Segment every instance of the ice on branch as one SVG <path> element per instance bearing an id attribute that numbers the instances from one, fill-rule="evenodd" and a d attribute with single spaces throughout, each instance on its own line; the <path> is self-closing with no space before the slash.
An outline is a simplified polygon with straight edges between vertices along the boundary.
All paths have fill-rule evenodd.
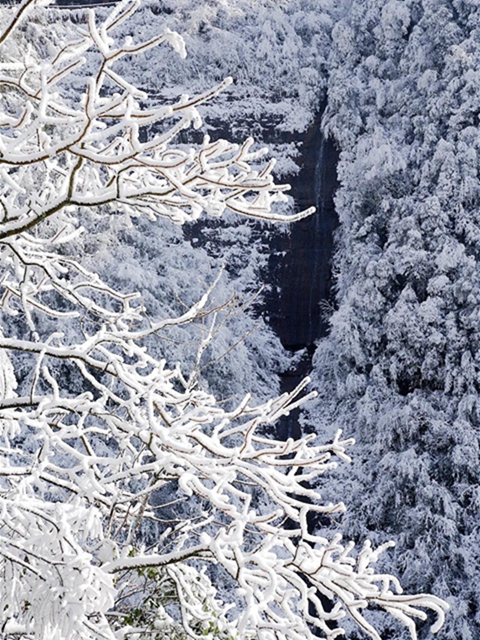
<path id="1" fill-rule="evenodd" d="M 81 640 L 104 638 L 313 640 L 317 629 L 330 639 L 341 635 L 341 619 L 348 615 L 373 638 L 379 638 L 363 613 L 372 604 L 404 622 L 415 639 L 414 618 L 425 618 L 424 608 L 435 611 L 440 627 L 447 604 L 431 595 L 403 595 L 395 578 L 373 571 L 378 554 L 368 545 L 357 555 L 335 535 L 331 541 L 312 532 L 308 523 L 313 514 L 332 514 L 344 510 L 343 504 L 324 504 L 316 480 L 340 461 L 348 462 L 347 448 L 352 442 L 339 434 L 331 444 L 318 444 L 312 436 L 281 442 L 267 436 L 267 426 L 313 396 L 304 392 L 308 379 L 292 392 L 256 406 L 247 395 L 235 410 L 228 411 L 197 385 L 197 375 L 188 376 L 157 357 L 152 346 L 160 329 L 189 323 L 212 312 L 207 291 L 192 308 L 175 318 L 149 319 L 138 294 L 118 292 L 84 266 L 75 251 L 85 207 L 98 207 L 106 217 L 121 208 L 131 216 L 165 217 L 179 223 L 197 218 L 202 211 L 219 216 L 225 208 L 262 220 L 296 220 L 309 212 L 290 217 L 272 211 L 287 187 L 274 184 L 271 162 L 261 171 L 249 167 L 259 156 L 248 139 L 242 146 L 206 138 L 200 147 L 189 150 L 172 146 L 177 133 L 201 121 L 197 108 L 224 88 L 230 80 L 201 96 L 181 98 L 171 105 L 156 105 L 115 71 L 115 61 L 166 43 L 184 55 L 183 39 L 168 31 L 144 43 L 118 36 L 119 28 L 135 11 L 139 2 L 122 0 L 101 24 L 91 11 L 87 22 L 48 59 L 22 45 L 22 22 L 37 3 L 31 0 L 17 10 L 9 9 L 6 30 L 0 38 L 0 285 L 2 328 L 0 335 L 0 626 L 4 637 Z M 66 88 L 73 77 L 82 89 L 74 102 Z M 154 124 L 156 133 L 145 141 L 140 130 Z"/>
<path id="2" fill-rule="evenodd" d="M 9 91 L 0 111 L 0 202 L 1 208 L 0 239 L 26 231 L 66 207 L 86 207 L 106 205 L 133 215 L 162 216 L 179 223 L 196 219 L 204 211 L 219 216 L 226 207 L 241 214 L 268 220 L 296 220 L 312 212 L 307 211 L 291 216 L 273 212 L 271 204 L 283 201 L 287 185 L 275 185 L 271 174 L 272 163 L 260 171 L 253 170 L 249 163 L 258 159 L 259 153 L 251 151 L 252 139 L 239 146 L 223 140 L 211 142 L 207 136 L 200 148 L 187 150 L 172 148 L 171 141 L 184 129 L 201 126 L 199 106 L 219 93 L 231 83 L 231 77 L 205 94 L 192 97 L 185 95 L 171 105 L 155 105 L 146 95 L 114 71 L 115 62 L 126 56 L 143 53 L 153 47 L 167 43 L 184 56 L 185 50 L 182 38 L 169 30 L 145 42 L 136 42 L 131 38 L 115 38 L 115 32 L 134 10 L 133 3 L 120 3 L 102 25 L 97 25 L 94 13 L 90 10 L 87 24 L 78 31 L 76 39 L 63 45 L 51 60 L 39 59 L 31 51 L 19 61 L 15 46 L 9 47 L 9 39 L 3 42 L 2 53 L 4 61 L 0 63 L 0 85 Z M 73 79 L 81 85 L 74 102 L 65 98 L 65 86 Z M 145 127 L 153 127 L 156 133 L 144 142 L 142 135 Z"/>

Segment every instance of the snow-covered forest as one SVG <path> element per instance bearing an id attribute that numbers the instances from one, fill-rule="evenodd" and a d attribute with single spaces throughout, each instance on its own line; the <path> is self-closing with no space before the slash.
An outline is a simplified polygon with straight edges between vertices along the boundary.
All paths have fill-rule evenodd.
<path id="1" fill-rule="evenodd" d="M 335 260 L 336 294 L 329 338 L 322 342 L 314 357 L 315 382 L 322 399 L 311 411 L 308 419 L 327 430 L 340 423 L 356 440 L 353 467 L 340 480 L 350 507 L 343 522 L 347 535 L 378 540 L 388 536 L 397 541 L 392 561 L 407 587 L 430 591 L 448 600 L 452 608 L 440 637 L 450 640 L 480 637 L 479 586 L 479 377 L 479 146 L 478 93 L 480 88 L 479 3 L 436 0 L 432 2 L 352 2 L 347 15 L 333 29 L 327 107 L 322 124 L 341 149 L 336 207 L 341 223 Z M 383 637 L 398 637 L 388 629 Z"/>
<path id="2" fill-rule="evenodd" d="M 0 367 L 0 593 L 1 638 L 154 638 L 158 640 L 301 640 L 315 637 L 396 640 L 429 637 L 432 630 L 443 640 L 474 640 L 480 636 L 479 586 L 479 309 L 480 299 L 478 205 L 480 10 L 474 0 L 148 0 L 128 0 L 95 9 L 32 0 L 0 9 Z M 281 184 L 292 181 L 295 195 L 319 190 L 326 171 L 339 180 L 334 201 L 338 225 L 330 257 L 333 288 L 316 282 L 323 329 L 292 353 L 281 345 L 274 319 L 284 303 L 301 306 L 303 290 L 285 293 L 295 220 L 323 214 L 303 211 Z M 305 174 L 308 136 L 319 128 L 317 138 L 335 147 L 339 165 L 322 168 L 320 152 L 315 169 Z M 290 393 L 281 393 L 286 372 L 311 359 L 311 380 Z M 282 442 L 278 420 L 298 413 L 303 437 Z M 319 273 L 306 262 L 306 275 Z"/>

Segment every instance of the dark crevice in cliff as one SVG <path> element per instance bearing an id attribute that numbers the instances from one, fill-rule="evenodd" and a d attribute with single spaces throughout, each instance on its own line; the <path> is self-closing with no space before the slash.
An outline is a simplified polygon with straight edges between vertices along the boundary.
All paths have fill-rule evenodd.
<path id="1" fill-rule="evenodd" d="M 334 203 L 334 196 L 337 185 L 336 169 L 338 158 L 338 153 L 333 143 L 322 135 L 318 118 L 306 133 L 301 150 L 301 170 L 290 181 L 292 188 L 291 193 L 299 210 L 314 205 L 317 210 L 312 216 L 291 225 L 290 233 L 277 237 L 271 258 L 271 266 L 277 291 L 273 293 L 269 302 L 269 312 L 270 322 L 286 348 L 295 351 L 312 345 L 327 333 L 328 326 L 321 309 L 321 302 L 330 300 L 331 289 L 331 261 L 333 250 L 333 233 L 338 224 Z"/>
<path id="2" fill-rule="evenodd" d="M 338 218 L 335 210 L 334 197 L 337 186 L 337 171 L 338 153 L 333 142 L 323 136 L 320 125 L 323 108 L 306 133 L 301 145 L 300 172 L 290 180 L 292 188 L 291 193 L 299 210 L 312 206 L 316 206 L 316 212 L 311 216 L 299 222 L 292 224 L 288 234 L 279 235 L 275 238 L 270 260 L 270 280 L 275 283 L 267 303 L 267 310 L 271 326 L 279 336 L 285 348 L 293 352 L 303 351 L 295 368 L 283 373 L 281 379 L 281 392 L 290 391 L 310 372 L 316 341 L 328 334 L 328 321 L 322 310 L 322 303 L 330 302 L 332 286 L 332 272 L 331 265 L 334 247 L 334 232 L 338 225 Z M 281 420 L 278 426 L 278 436 L 283 439 L 290 437 L 297 438 L 301 436 L 297 410 Z"/>

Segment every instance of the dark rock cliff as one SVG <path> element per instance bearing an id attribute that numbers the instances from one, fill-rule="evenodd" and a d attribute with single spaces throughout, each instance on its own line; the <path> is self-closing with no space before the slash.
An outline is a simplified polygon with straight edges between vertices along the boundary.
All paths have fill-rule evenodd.
<path id="1" fill-rule="evenodd" d="M 285 347 L 292 351 L 304 350 L 296 367 L 283 373 L 281 383 L 282 391 L 291 391 L 310 371 L 316 341 L 327 334 L 328 322 L 322 310 L 322 303 L 329 303 L 332 285 L 331 261 L 334 247 L 334 232 L 339 223 L 335 209 L 334 197 L 337 186 L 337 168 L 338 153 L 332 141 L 323 137 L 318 117 L 306 132 L 302 143 L 299 173 L 291 179 L 292 195 L 299 211 L 313 205 L 317 211 L 310 217 L 291 225 L 289 233 L 277 237 L 272 248 L 270 277 L 277 285 L 267 303 L 270 322 Z M 299 438 L 300 432 L 297 410 L 283 419 L 278 424 L 278 435 L 282 440 L 290 437 Z"/>
<path id="2" fill-rule="evenodd" d="M 318 120 L 306 132 L 301 151 L 301 170 L 291 181 L 292 195 L 299 211 L 313 205 L 318 209 L 312 216 L 291 225 L 290 234 L 278 240 L 279 247 L 285 254 L 279 259 L 272 253 L 272 260 L 277 261 L 275 278 L 279 291 L 271 300 L 269 312 L 272 325 L 286 348 L 293 350 L 310 347 L 327 332 L 327 324 L 321 310 L 321 302 L 329 300 L 331 287 L 331 261 L 333 249 L 333 233 L 338 224 L 333 200 L 337 184 L 336 168 L 338 155 L 333 143 L 322 135 Z"/>

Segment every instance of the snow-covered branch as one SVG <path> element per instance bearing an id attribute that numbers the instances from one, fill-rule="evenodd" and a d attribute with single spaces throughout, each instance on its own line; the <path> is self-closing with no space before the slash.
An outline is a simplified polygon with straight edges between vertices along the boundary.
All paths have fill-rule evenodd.
<path id="1" fill-rule="evenodd" d="M 14 99 L 5 101 L 0 117 L 0 174 L 2 178 L 0 201 L 3 214 L 0 226 L 0 240 L 28 230 L 66 207 L 86 207 L 107 205 L 132 215 L 163 216 L 180 223 L 198 218 L 202 210 L 218 217 L 226 208 L 256 218 L 294 221 L 312 212 L 306 211 L 290 217 L 272 211 L 271 204 L 282 200 L 286 185 L 275 185 L 271 175 L 273 160 L 261 171 L 251 170 L 250 163 L 263 155 L 265 150 L 251 152 L 253 140 L 248 138 L 241 147 L 223 140 L 212 141 L 206 136 L 200 148 L 187 150 L 171 148 L 170 143 L 184 129 L 202 125 L 197 107 L 230 85 L 232 79 L 228 78 L 213 90 L 192 98 L 185 95 L 172 105 L 144 106 L 149 97 L 116 73 L 112 67 L 122 57 L 140 53 L 166 42 L 185 56 L 184 42 L 179 35 L 169 31 L 146 42 L 135 42 L 130 38 L 115 38 L 114 31 L 130 16 L 134 3 L 122 3 L 112 12 L 116 15 L 98 27 L 92 10 L 85 28 L 78 30 L 77 38 L 64 46 L 51 60 L 37 59 L 33 52 L 19 60 L 8 46 L 13 30 L 8 28 L 3 37 L 4 62 L 0 63 L 0 84 Z M 66 99 L 64 87 L 74 80 L 80 85 L 74 101 Z M 155 134 L 143 142 L 145 127 L 154 127 Z"/>

